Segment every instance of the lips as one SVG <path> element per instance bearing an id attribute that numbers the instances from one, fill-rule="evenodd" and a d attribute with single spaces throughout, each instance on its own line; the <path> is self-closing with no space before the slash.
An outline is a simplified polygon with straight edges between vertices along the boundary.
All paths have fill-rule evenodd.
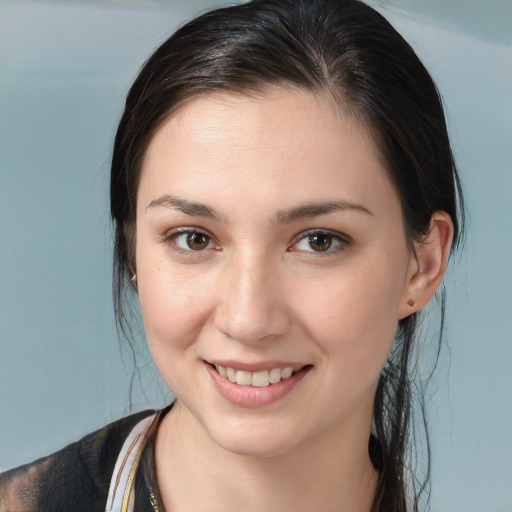
<path id="1" fill-rule="evenodd" d="M 263 365 L 252 365 L 242 364 L 230 361 L 206 363 L 206 367 L 218 392 L 227 400 L 239 406 L 252 408 L 271 404 L 287 396 L 312 368 L 312 365 L 305 365 L 294 363 L 282 363 L 274 362 Z"/>

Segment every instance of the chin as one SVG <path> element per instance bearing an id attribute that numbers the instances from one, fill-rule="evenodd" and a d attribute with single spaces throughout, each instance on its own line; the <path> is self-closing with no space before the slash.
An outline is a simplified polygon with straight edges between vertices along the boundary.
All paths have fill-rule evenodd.
<path id="1" fill-rule="evenodd" d="M 213 441 L 221 448 L 233 454 L 251 458 L 269 458 L 278 456 L 289 451 L 296 443 L 295 439 L 289 427 L 277 425 L 275 421 L 270 420 L 273 424 L 269 426 L 268 421 L 260 420 L 251 420 L 242 421 L 238 420 L 224 423 L 208 429 L 208 433 Z"/>
<path id="2" fill-rule="evenodd" d="M 279 456 L 289 451 L 291 447 L 290 444 L 290 439 L 272 439 L 273 436 L 267 434 L 262 436 L 248 438 L 248 435 L 241 438 L 232 438 L 214 439 L 215 442 L 223 449 L 235 455 L 250 458 L 270 458 Z"/>

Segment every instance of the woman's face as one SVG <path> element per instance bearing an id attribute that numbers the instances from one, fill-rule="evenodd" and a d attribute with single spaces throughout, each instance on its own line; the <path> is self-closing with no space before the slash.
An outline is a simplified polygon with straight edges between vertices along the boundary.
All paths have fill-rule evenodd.
<path id="1" fill-rule="evenodd" d="M 136 257 L 138 288 L 149 346 L 159 371 L 178 399 L 183 417 L 218 445 L 232 452 L 261 456 L 277 455 L 307 442 L 332 436 L 363 436 L 368 440 L 376 381 L 391 348 L 399 318 L 405 316 L 406 286 L 416 263 L 406 244 L 400 201 L 366 129 L 327 101 L 303 92 L 274 89 L 257 98 L 217 92 L 191 100 L 163 125 L 150 144 L 143 165 L 137 202 Z"/>

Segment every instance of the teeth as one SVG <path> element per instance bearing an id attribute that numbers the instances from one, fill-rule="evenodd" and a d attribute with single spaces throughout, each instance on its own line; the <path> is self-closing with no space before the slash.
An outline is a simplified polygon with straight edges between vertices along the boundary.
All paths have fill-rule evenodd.
<path id="1" fill-rule="evenodd" d="M 281 371 L 281 378 L 284 379 L 288 378 L 292 375 L 293 371 L 293 368 L 289 367 L 285 368 Z"/>
<path id="2" fill-rule="evenodd" d="M 226 368 L 228 380 L 233 383 L 236 382 L 236 370 L 235 370 L 231 368 Z M 220 371 L 219 372 L 220 374 Z"/>
<path id="3" fill-rule="evenodd" d="M 276 383 L 280 381 L 281 379 L 281 369 L 279 368 L 275 368 L 271 370 L 270 371 L 269 377 L 270 383 Z"/>
<path id="4" fill-rule="evenodd" d="M 251 372 L 243 371 L 236 371 L 236 380 L 237 384 L 246 386 L 252 384 L 252 376 Z"/>
<path id="5" fill-rule="evenodd" d="M 266 387 L 270 384 L 269 377 L 269 372 L 265 370 L 258 372 L 254 372 L 252 375 L 252 386 L 259 387 Z"/>
<path id="6" fill-rule="evenodd" d="M 294 367 L 278 368 L 274 368 L 270 370 L 265 370 L 257 372 L 252 372 L 240 370 L 236 370 L 232 368 L 215 365 L 216 369 L 222 377 L 226 377 L 230 382 L 245 386 L 264 387 L 277 383 L 284 379 L 291 377 L 294 372 Z"/>

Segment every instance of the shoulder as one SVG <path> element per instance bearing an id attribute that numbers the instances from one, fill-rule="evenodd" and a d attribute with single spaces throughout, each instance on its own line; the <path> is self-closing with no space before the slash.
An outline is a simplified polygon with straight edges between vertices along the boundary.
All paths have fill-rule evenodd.
<path id="1" fill-rule="evenodd" d="M 0 512 L 15 510 L 21 512 L 38 511 L 67 512 L 71 510 L 78 512 L 104 511 L 111 476 L 119 452 L 125 439 L 134 426 L 145 417 L 151 415 L 155 411 L 149 410 L 128 416 L 86 436 L 80 440 L 67 446 L 60 451 L 31 463 L 0 474 Z"/>

